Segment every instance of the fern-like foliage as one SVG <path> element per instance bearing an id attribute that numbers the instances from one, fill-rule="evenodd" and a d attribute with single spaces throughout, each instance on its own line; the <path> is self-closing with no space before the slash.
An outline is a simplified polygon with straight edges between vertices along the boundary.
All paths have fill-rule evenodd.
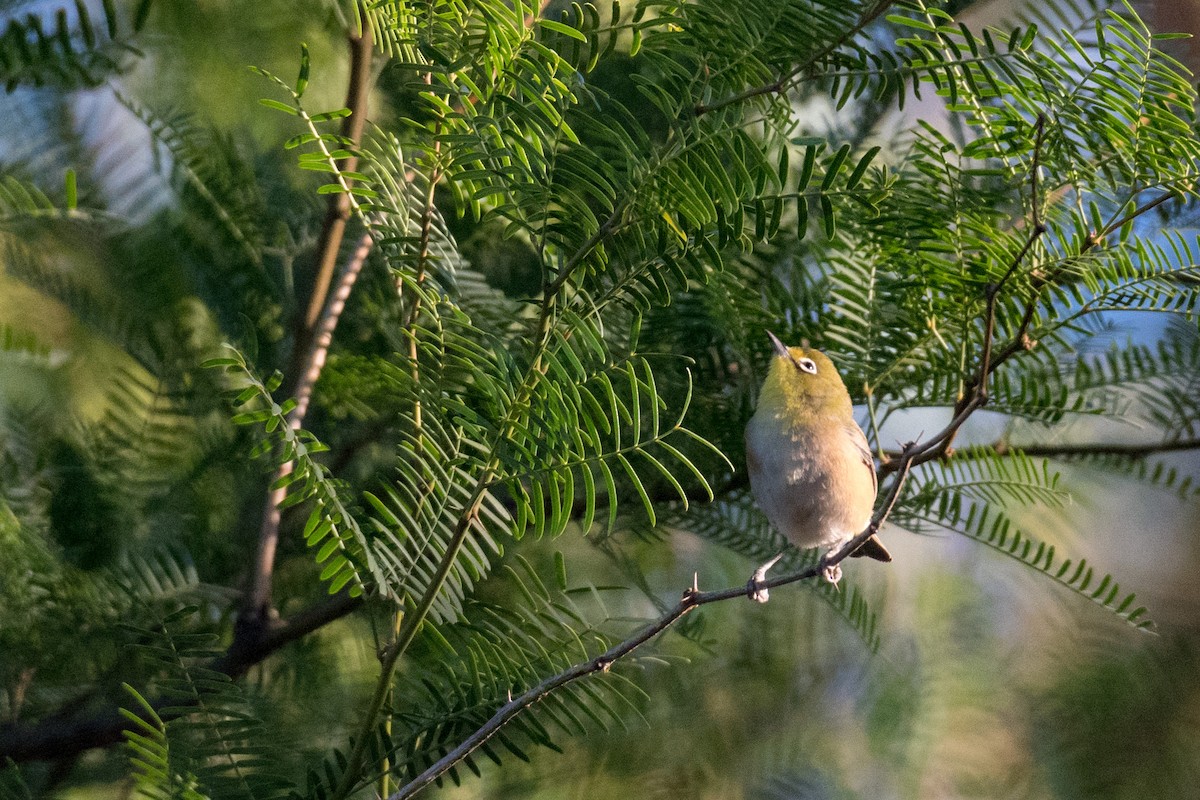
<path id="1" fill-rule="evenodd" d="M 986 456 L 971 467 L 955 466 L 949 480 L 917 480 L 906 490 L 909 495 L 893 517 L 898 524 L 916 532 L 955 531 L 1036 570 L 1065 588 L 1089 599 L 1138 629 L 1154 629 L 1146 608 L 1135 604 L 1136 594 L 1121 591 L 1119 583 L 1111 574 L 1098 574 L 1085 559 L 1059 558 L 1054 545 L 1041 542 L 1016 526 L 996 498 L 1023 500 L 1032 497 L 1056 497 L 1052 493 L 1057 480 L 1044 465 L 1027 460 L 1022 470 L 1031 481 L 1025 484 L 1004 480 L 1014 469 L 1003 459 Z M 1040 491 L 1034 488 L 1039 481 L 1045 487 Z"/>
<path id="2" fill-rule="evenodd" d="M 323 566 L 321 580 L 329 582 L 329 592 L 334 593 L 348 586 L 351 593 L 359 594 L 379 575 L 362 529 L 343 501 L 337 484 L 313 456 L 325 448 L 311 433 L 294 426 L 289 415 L 295 406 L 295 400 L 277 403 L 271 394 L 282 384 L 282 375 L 277 373 L 264 382 L 255 375 L 239 352 L 231 350 L 231 355 L 208 360 L 204 366 L 233 372 L 238 386 L 234 404 L 240 406 L 253 403 L 255 407 L 233 416 L 234 423 L 261 425 L 264 436 L 252 451 L 255 456 L 270 455 L 269 463 L 272 468 L 288 463 L 292 467 L 278 479 L 278 487 L 293 487 L 281 504 L 281 509 L 312 500 L 312 507 L 303 534 L 308 546 L 316 548 L 316 561 Z"/>
<path id="3" fill-rule="evenodd" d="M 596 610 L 571 598 L 599 596 L 594 587 L 567 592 L 549 587 L 528 561 L 519 558 L 496 574 L 490 588 L 516 592 L 520 602 L 503 606 L 477 600 L 466 603 L 458 621 L 424 637 L 412 653 L 413 667 L 393 688 L 391 724 L 377 733 L 372 749 L 400 786 L 412 779 L 489 718 L 512 697 L 532 687 L 542 679 L 603 652 L 611 644 L 605 619 L 594 621 Z M 512 756 L 527 761 L 532 748 L 543 747 L 559 750 L 561 737 L 580 735 L 594 728 L 627 727 L 630 713 L 636 714 L 645 696 L 622 671 L 611 671 L 576 682 L 542 699 L 462 763 L 463 768 L 478 774 L 481 756 L 497 764 Z M 318 772 L 309 772 L 306 796 L 324 799 L 338 783 L 340 767 L 335 756 Z M 462 777 L 458 767 L 446 776 L 457 785 Z"/>
<path id="4" fill-rule="evenodd" d="M 137 758 L 135 765 L 139 788 L 152 797 L 182 796 L 193 798 L 203 796 L 265 799 L 289 796 L 290 782 L 278 773 L 278 754 L 267 730 L 251 711 L 240 689 L 226 675 L 203 666 L 203 660 L 217 655 L 215 636 L 197 627 L 196 608 L 185 606 L 163 617 L 155 629 L 135 631 L 141 640 L 136 646 L 137 652 L 165 671 L 159 683 L 161 705 L 155 709 L 134 691 L 135 707 L 121 712 L 132 724 L 125 737 Z"/>
<path id="5" fill-rule="evenodd" d="M 137 712 L 122 708 L 120 713 L 131 724 L 123 733 L 126 749 L 133 772 L 134 782 L 140 795 L 155 800 L 204 800 L 207 796 L 198 790 L 196 778 L 191 774 L 179 774 L 173 770 L 170 745 L 166 733 L 166 725 L 159 714 L 149 702 L 129 684 L 123 685 L 136 704 Z"/>
<path id="6" fill-rule="evenodd" d="M 55 314 L 45 333 L 0 318 L 0 356 L 51 383 L 77 329 L 107 355 L 96 395 L 53 384 L 73 402 L 0 411 L 0 523 L 6 652 L 21 652 L 21 630 L 64 629 L 76 615 L 87 643 L 125 617 L 141 645 L 129 722 L 139 790 L 151 797 L 281 796 L 262 737 L 237 689 L 205 666 L 236 598 L 199 576 L 239 575 L 261 487 L 246 478 L 248 453 L 286 490 L 280 543 L 272 593 L 285 616 L 309 593 L 296 587 L 315 567 L 326 590 L 360 595 L 375 620 L 390 616 L 374 704 L 309 777 L 308 796 L 343 800 L 371 780 L 406 782 L 438 759 L 518 693 L 605 649 L 613 633 L 577 595 L 547 588 L 520 556 L 534 539 L 586 534 L 659 609 L 671 603 L 630 542 L 665 548 L 679 529 L 759 563 L 786 550 L 782 571 L 813 563 L 767 527 L 742 482 L 742 434 L 768 354 L 764 328 L 832 354 L 883 456 L 910 412 L 943 413 L 973 396 L 999 417 L 996 442 L 958 441 L 959 451 L 921 465 L 900 497 L 892 521 L 915 532 L 954 531 L 1143 629 L 1148 615 L 1114 580 L 1012 523 L 1018 510 L 1065 506 L 1071 487 L 1054 469 L 1060 457 L 1189 493 L 1194 474 L 1120 450 L 1040 455 L 1073 422 L 1120 417 L 1150 442 L 1179 448 L 1196 439 L 1200 391 L 1194 221 L 1200 154 L 1192 81 L 1131 9 L 1089 0 L 1049 0 L 1003 28 L 966 26 L 948 5 L 917 0 L 648 0 L 600 5 L 488 0 L 406 3 L 378 0 L 329 5 L 356 47 L 374 42 L 370 107 L 311 106 L 327 47 L 302 48 L 295 81 L 266 76 L 300 189 L 288 187 L 248 137 L 216 131 L 199 112 L 120 94 L 167 175 L 168 200 L 145 229 L 79 207 L 76 184 L 6 169 L 0 180 L 1 279 L 17 281 Z M 137 3 L 129 18 L 79 2 L 51 23 L 14 15 L 0 39 L 0 79 L 59 92 L 100 83 L 132 64 L 150 4 Z M 580 681 L 524 713 L 446 777 L 514 756 L 626 719 L 638 690 L 620 673 Z M 371 253 L 341 317 L 303 420 L 277 372 L 301 363 L 311 321 L 287 320 L 313 284 L 307 249 L 344 226 L 343 252 L 368 237 Z M 31 663 L 49 684 L 93 686 L 113 660 L 84 668 L 63 657 L 64 645 L 4 665 L 10 686 Z M 848 578 L 841 591 L 813 588 L 873 651 L 881 645 L 877 606 Z M 1174 321 L 1159 340 L 1107 348 L 1125 321 L 1150 315 Z M 177 538 L 227 542 L 193 566 Z M 897 113 L 917 99 L 944 112 L 910 123 Z M 70 241 L 88 241 L 89 269 L 67 264 Z M 31 693 L 29 713 L 45 713 L 55 686 Z M 347 134 L 365 111 L 373 124 L 361 141 Z M 155 617 L 201 601 L 206 613 Z M 700 612 L 678 628 L 698 639 Z M 237 342 L 201 371 L 221 340 Z"/>
<path id="7" fill-rule="evenodd" d="M 216 223 L 216 234 L 225 238 L 251 265 L 262 269 L 264 236 L 260 228 L 266 213 L 249 166 L 239 159 L 238 148 L 232 140 L 204 127 L 186 114 L 178 111 L 159 114 L 133 98 L 118 92 L 115 98 L 139 120 L 165 153 L 165 162 L 184 202 L 196 204 L 199 211 L 195 216 L 202 219 L 212 217 Z"/>
<path id="8" fill-rule="evenodd" d="M 32 800 L 35 796 L 32 790 L 23 779 L 17 766 L 10 763 L 0 770 L 0 796 L 7 800 Z"/>
<path id="9" fill-rule="evenodd" d="M 394 475 L 375 492 L 367 491 L 364 496 L 374 511 L 371 520 L 376 536 L 372 543 L 385 578 L 384 588 L 399 597 L 419 598 L 430 590 L 442 562 L 459 532 L 463 509 L 475 502 L 470 490 L 480 485 L 471 464 L 472 443 L 462 429 L 454 429 L 429 412 L 422 415 L 419 433 L 404 435 L 399 443 Z M 474 584 L 490 572 L 491 559 L 503 551 L 496 532 L 512 528 L 511 514 L 489 490 L 481 489 L 478 519 L 470 522 L 471 535 L 466 538 L 430 611 L 436 620 L 446 622 L 456 619 Z"/>
<path id="10" fill-rule="evenodd" d="M 0 38 L 0 78 L 10 94 L 16 87 L 50 85 L 60 88 L 92 87 L 100 84 L 111 74 L 121 71 L 130 57 L 140 55 L 133 41 L 144 26 L 150 10 L 151 0 L 140 0 L 128 18 L 118 13 L 113 3 L 105 2 L 102 7 L 103 19 L 93 18 L 94 9 L 82 1 L 53 9 L 53 23 L 48 14 L 28 13 L 22 17 L 12 16 L 5 20 L 5 29 Z"/>
<path id="11" fill-rule="evenodd" d="M 185 404 L 186 400 L 164 379 L 159 379 L 140 369 L 128 368 L 119 372 L 113 379 L 104 416 L 83 434 L 93 441 L 92 449 L 97 471 L 113 482 L 105 488 L 115 497 L 122 497 L 123 502 L 133 507 L 146 504 L 159 497 L 186 474 L 186 470 L 195 459 L 196 430 Z"/>
<path id="12" fill-rule="evenodd" d="M 57 217 L 65 215 L 65 211 L 54 202 L 39 188 L 10 175 L 5 175 L 0 181 L 0 222 L 8 227 L 40 217 Z"/>

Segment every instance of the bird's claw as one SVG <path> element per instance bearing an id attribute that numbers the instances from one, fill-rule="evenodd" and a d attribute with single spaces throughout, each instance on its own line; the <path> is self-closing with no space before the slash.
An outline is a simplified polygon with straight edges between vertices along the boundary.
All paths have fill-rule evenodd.
<path id="1" fill-rule="evenodd" d="M 762 603 L 766 603 L 769 599 L 769 590 L 761 584 L 765 579 L 767 572 L 782 558 L 784 554 L 780 553 L 756 569 L 747 583 L 747 594 L 748 598 L 755 602 Z"/>
<path id="2" fill-rule="evenodd" d="M 829 564 L 828 561 L 839 549 L 835 548 L 825 554 L 819 563 L 821 574 L 825 580 L 836 588 L 842 577 L 842 570 L 839 563 Z"/>

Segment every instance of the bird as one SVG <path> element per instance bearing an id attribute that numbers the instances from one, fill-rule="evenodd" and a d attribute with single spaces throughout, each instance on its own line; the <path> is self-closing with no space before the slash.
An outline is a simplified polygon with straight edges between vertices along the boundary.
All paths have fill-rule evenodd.
<path id="1" fill-rule="evenodd" d="M 824 353 L 811 347 L 786 347 L 774 333 L 767 332 L 775 351 L 753 415 L 745 430 L 747 470 L 752 494 L 770 523 L 792 543 L 802 549 L 823 547 L 829 556 L 870 525 L 877 489 L 877 480 L 870 448 L 864 432 L 854 420 L 850 395 L 834 364 Z M 889 562 L 892 556 L 874 534 L 852 554 Z M 782 554 L 756 570 L 748 588 L 751 598 L 765 603 L 767 592 L 757 585 Z M 841 565 L 830 565 L 822 570 L 826 580 L 836 585 L 841 577 Z"/>

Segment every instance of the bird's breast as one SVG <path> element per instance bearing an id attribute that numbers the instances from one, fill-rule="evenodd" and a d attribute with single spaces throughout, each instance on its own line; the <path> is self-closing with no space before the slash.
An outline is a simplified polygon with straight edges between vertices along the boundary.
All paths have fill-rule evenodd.
<path id="1" fill-rule="evenodd" d="M 850 538 L 869 523 L 874 501 L 874 485 L 870 466 L 864 463 L 858 447 L 850 437 L 842 433 L 844 426 L 836 422 L 824 425 L 786 425 L 778 417 L 757 412 L 746 428 L 746 445 L 748 473 L 752 490 L 761 509 L 775 527 L 798 546 L 805 548 L 831 545 Z"/>

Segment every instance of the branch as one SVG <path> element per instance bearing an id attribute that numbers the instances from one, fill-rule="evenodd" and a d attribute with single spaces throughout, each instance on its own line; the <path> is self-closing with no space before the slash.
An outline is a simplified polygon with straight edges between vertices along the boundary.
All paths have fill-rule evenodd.
<path id="1" fill-rule="evenodd" d="M 745 585 L 701 593 L 694 582 L 683 594 L 677 604 L 654 621 L 592 659 L 575 665 L 560 673 L 544 680 L 506 703 L 483 725 L 442 758 L 392 795 L 386 800 L 407 800 L 447 772 L 498 733 L 507 723 L 551 693 L 575 681 L 598 672 L 607 672 L 611 666 L 666 630 L 699 606 L 749 596 Z M 878 531 L 893 509 L 913 463 L 913 454 L 919 447 L 910 443 L 898 461 L 900 465 L 884 502 L 865 529 L 835 552 L 824 557 L 816 564 L 795 573 L 757 582 L 757 588 L 770 589 L 823 575 L 826 568 L 841 563 Z"/>
<path id="2" fill-rule="evenodd" d="M 293 367 L 298 367 L 299 355 L 305 352 L 308 342 L 318 324 L 334 274 L 337 257 L 351 211 L 349 193 L 339 192 L 330 196 L 320 237 L 317 245 L 316 276 L 305 314 L 298 329 L 293 354 Z M 348 37 L 351 63 L 346 106 L 352 112 L 343 121 L 340 135 L 357 145 L 361 142 L 366 122 L 373 39 L 367 14 L 360 14 L 362 29 L 360 34 L 351 33 Z M 357 167 L 357 157 L 352 156 L 338 163 L 339 172 L 354 172 Z M 299 369 L 288 370 L 288 375 L 298 375 Z"/>
<path id="3" fill-rule="evenodd" d="M 326 302 L 351 209 L 351 196 L 348 191 L 330 195 L 322 230 L 317 246 L 317 273 L 304 317 L 300 320 L 294 339 L 291 360 L 285 373 L 294 384 L 291 393 L 298 402 L 289 417 L 289 424 L 295 429 L 301 426 L 345 301 L 361 269 L 373 242 L 366 234 L 343 272 L 335 295 Z M 286 488 L 272 488 L 266 497 L 249 588 L 244 596 L 234 640 L 262 637 L 270 613 L 272 577 L 280 523 L 279 504 L 286 498 Z M 348 35 L 351 62 L 346 104 L 351 113 L 343 120 L 341 135 L 358 146 L 365 129 L 373 39 L 367 16 L 361 13 L 362 31 Z M 294 465 L 289 461 L 276 470 L 270 485 L 275 486 L 292 472 Z M 336 165 L 341 172 L 355 171 L 358 157 L 352 156 Z"/>
<path id="4" fill-rule="evenodd" d="M 1167 192 L 1135 209 L 1127 215 L 1106 225 L 1104 230 L 1092 236 L 1086 244 L 1085 251 L 1098 242 L 1120 228 L 1178 195 L 1176 191 L 1168 191 Z"/>
<path id="5" fill-rule="evenodd" d="M 1018 451 L 1027 456 L 1051 458 L 1068 458 L 1074 456 L 1105 455 L 1124 456 L 1137 459 L 1165 453 L 1200 449 L 1200 438 L 1194 438 L 1146 444 L 1130 443 L 1111 443 L 1095 442 L 1075 444 L 1041 444 L 1015 445 L 1003 440 L 992 444 L 991 448 L 998 454 L 1003 455 L 1011 451 Z"/>
<path id="6" fill-rule="evenodd" d="M 226 652 L 209 663 L 208 668 L 225 674 L 234 679 L 242 676 L 250 669 L 284 646 L 322 628 L 360 608 L 365 600 L 362 596 L 352 596 L 347 592 L 342 592 L 297 612 L 285 620 L 277 621 L 265 630 L 265 634 L 253 641 L 241 641 L 235 638 Z"/>
<path id="7" fill-rule="evenodd" d="M 1130 443 L 1092 442 L 1053 444 L 1015 444 L 1005 439 L 999 439 L 987 444 L 972 445 L 965 452 L 983 448 L 1002 456 L 1016 451 L 1029 457 L 1052 458 L 1064 458 L 1111 455 L 1139 459 L 1161 454 L 1200 449 L 1200 437 L 1153 443 Z M 903 451 L 884 451 L 887 458 L 899 457 Z"/>
<path id="8" fill-rule="evenodd" d="M 789 70 L 770 83 L 750 88 L 708 105 L 697 103 L 693 109 L 693 114 L 697 117 L 758 96 L 781 93 L 795 84 L 799 76 L 827 57 L 877 19 L 893 4 L 893 0 L 883 0 L 877 6 L 867 11 L 852 28 L 802 63 Z"/>
<path id="9" fill-rule="evenodd" d="M 281 514 L 279 506 L 286 496 L 288 487 L 279 485 L 280 481 L 292 473 L 295 462 L 287 461 L 277 469 L 270 484 L 272 488 L 267 497 L 262 519 L 250 586 L 244 598 L 235 633 L 235 641 L 261 635 L 270 613 L 272 579 L 275 554 L 278 542 Z M 373 246 L 371 234 L 365 233 L 353 255 L 343 269 L 335 293 L 330 297 L 299 366 L 295 395 L 296 405 L 288 416 L 288 425 L 296 430 L 301 426 L 309 406 L 314 388 L 324 366 L 335 330 L 346 302 Z"/>

